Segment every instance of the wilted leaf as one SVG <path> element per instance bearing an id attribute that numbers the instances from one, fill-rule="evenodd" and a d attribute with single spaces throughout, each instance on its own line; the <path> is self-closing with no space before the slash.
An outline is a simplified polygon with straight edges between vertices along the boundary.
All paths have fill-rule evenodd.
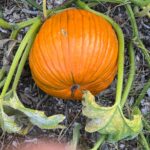
<path id="1" fill-rule="evenodd" d="M 19 133 L 21 129 L 21 125 L 20 127 L 15 121 L 15 116 L 9 116 L 3 112 L 1 112 L 1 120 L 0 118 L 1 122 L 1 128 L 2 128 L 4 132 L 13 133 Z"/>
<path id="2" fill-rule="evenodd" d="M 83 98 L 84 99 L 83 104 L 83 110 L 82 108 L 83 113 L 86 117 L 90 118 L 90 120 L 86 125 L 85 130 L 88 132 L 94 132 L 98 131 L 99 133 L 107 135 L 108 139 L 106 140 L 113 142 L 126 138 L 132 138 L 136 136 L 142 129 L 142 125 L 141 114 L 138 112 L 136 112 L 133 116 L 132 120 L 130 120 L 124 117 L 123 113 L 119 104 L 115 104 L 111 107 L 103 107 L 97 104 L 96 104 L 94 96 L 88 91 L 84 91 Z"/>
<path id="3" fill-rule="evenodd" d="M 34 110 L 29 108 L 24 107 L 24 106 L 20 101 L 16 93 L 17 92 L 14 92 L 12 98 L 9 99 L 5 104 L 10 107 L 16 110 L 18 110 L 27 116 L 32 124 L 37 126 L 42 129 L 51 129 L 60 128 L 64 128 L 64 126 L 58 124 L 61 122 L 66 118 L 62 115 L 61 114 L 55 115 L 48 117 L 44 114 L 44 112 L 38 110 Z"/>
<path id="4" fill-rule="evenodd" d="M 19 132 L 21 128 L 15 121 L 15 117 L 13 116 L 8 116 L 3 110 L 2 104 L 0 103 L 1 107 L 0 105 L 0 125 L 2 129 L 4 132 L 13 133 L 18 133 Z M 2 102 L 3 100 L 4 99 L 0 98 L 0 102 Z"/>

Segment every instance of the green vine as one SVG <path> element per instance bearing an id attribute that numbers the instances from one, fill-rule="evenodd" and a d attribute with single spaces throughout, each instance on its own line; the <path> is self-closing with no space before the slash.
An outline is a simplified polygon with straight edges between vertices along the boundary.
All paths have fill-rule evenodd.
<path id="1" fill-rule="evenodd" d="M 137 6 L 143 7 L 148 5 L 150 2 L 149 0 L 82 0 L 85 2 L 94 2 L 98 3 L 105 2 L 116 3 L 120 4 L 121 2 L 121 4 L 132 3 Z"/>
<path id="2" fill-rule="evenodd" d="M 20 101 L 16 92 L 17 86 L 23 69 L 33 42 L 37 32 L 42 23 L 41 18 L 40 16 L 32 19 L 30 19 L 26 21 L 14 24 L 10 24 L 4 20 L 5 19 L 0 18 L 0 26 L 1 28 L 13 30 L 10 36 L 10 39 L 16 39 L 18 34 L 20 30 L 26 27 L 30 27 L 28 31 L 25 35 L 19 46 L 18 50 L 17 50 L 12 63 L 9 70 L 7 77 L 5 79 L 4 76 L 6 69 L 4 65 L 0 71 L 0 86 L 2 89 L 2 91 L 0 95 L 0 125 L 4 132 L 12 133 L 27 134 L 32 126 L 35 125 L 41 128 L 46 129 L 64 128 L 64 126 L 58 124 L 66 118 L 61 114 L 55 115 L 48 117 L 42 111 L 34 110 L 27 108 L 24 107 Z M 21 114 L 18 115 L 23 115 L 23 114 L 28 117 L 28 119 L 29 125 L 24 129 L 16 122 L 15 118 L 17 118 L 18 114 L 13 114 L 16 112 L 12 111 L 13 116 L 8 116 L 3 106 L 9 106 L 9 107 L 19 111 Z M 10 87 L 10 83 L 12 82 L 13 79 L 13 82 L 12 87 Z"/>
<path id="3" fill-rule="evenodd" d="M 14 25 L 13 24 L 9 24 L 8 22 L 1 18 L 0 19 L 0 27 L 4 28 L 5 29 L 13 29 L 14 27 Z"/>
<path id="4" fill-rule="evenodd" d="M 128 96 L 131 89 L 135 74 L 135 56 L 133 47 L 133 43 L 131 42 L 129 44 L 129 49 L 128 47 L 129 51 L 130 67 L 129 74 L 126 85 L 124 89 L 124 91 L 122 95 L 121 105 L 123 109 L 123 107 L 126 101 Z"/>
<path id="5" fill-rule="evenodd" d="M 147 62 L 150 68 L 150 55 L 148 51 L 145 47 L 140 38 L 139 39 L 138 29 L 135 18 L 134 14 L 130 5 L 128 3 L 126 6 L 127 12 L 130 17 L 131 24 L 133 32 L 133 38 L 134 36 L 133 41 L 135 45 L 136 43 L 136 46 L 140 48 L 145 58 L 145 59 Z"/>
<path id="6" fill-rule="evenodd" d="M 43 0 L 43 13 L 45 20 L 47 18 L 47 14 L 46 5 L 46 0 Z"/>
<path id="7" fill-rule="evenodd" d="M 42 22 L 38 19 L 37 18 L 37 22 L 31 26 L 30 30 L 29 28 L 28 34 L 26 34 L 20 45 L 18 49 L 18 51 L 17 51 L 11 66 L 10 69 L 9 73 L 8 73 L 6 81 L 2 90 L 2 92 L 0 96 L 3 98 L 5 95 L 7 91 L 13 76 L 18 63 L 22 55 L 24 49 L 31 37 L 32 37 L 33 31 L 37 29 L 41 23 Z"/>

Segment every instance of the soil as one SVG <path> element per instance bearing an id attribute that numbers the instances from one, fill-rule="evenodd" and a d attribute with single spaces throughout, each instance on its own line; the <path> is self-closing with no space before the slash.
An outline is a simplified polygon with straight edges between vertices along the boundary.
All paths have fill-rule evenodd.
<path id="1" fill-rule="evenodd" d="M 0 149 L 5 150 L 9 149 L 14 150 L 23 143 L 37 143 L 41 139 L 48 139 L 58 141 L 59 143 L 68 142 L 72 139 L 73 128 L 76 123 L 80 123 L 82 127 L 80 131 L 81 135 L 79 143 L 80 148 L 84 150 L 88 149 L 93 146 L 94 142 L 98 140 L 98 134 L 94 133 L 90 134 L 84 131 L 84 129 L 86 122 L 86 118 L 82 114 L 82 106 L 81 102 L 75 101 L 65 101 L 61 99 L 47 95 L 43 92 L 37 87 L 32 79 L 29 67 L 27 62 L 22 74 L 18 88 L 17 92 L 23 104 L 27 107 L 35 109 L 42 110 L 48 115 L 59 114 L 63 114 L 67 117 L 63 123 L 67 128 L 63 130 L 58 129 L 54 130 L 42 130 L 37 127 L 33 127 L 29 134 L 25 136 L 20 136 L 16 134 L 2 134 L 0 138 Z M 110 16 L 120 25 L 123 30 L 126 42 L 125 44 L 126 48 L 125 67 L 124 81 L 125 83 L 128 76 L 129 62 L 127 46 L 131 38 L 132 31 L 127 14 L 123 5 L 121 6 L 115 4 L 105 3 L 101 3 L 93 9 L 102 12 Z M 16 22 L 20 22 L 36 16 L 40 14 L 38 10 L 29 5 L 26 1 L 14 0 L 0 0 L 0 14 L 3 18 L 12 23 Z M 129 106 L 133 104 L 143 87 L 144 83 L 146 83 L 150 75 L 150 71 L 147 64 L 144 59 L 144 58 L 139 49 L 135 47 L 136 55 L 136 75 L 134 83 L 131 91 L 127 101 L 127 105 Z M 113 144 L 107 143 L 103 144 L 100 150 L 113 150 L 117 149 L 122 150 L 143 150 L 138 137 L 131 140 L 123 140 Z M 138 25 L 140 36 L 146 47 L 146 48 L 150 50 L 150 18 L 146 17 L 138 18 L 137 16 L 136 20 Z M 102 104 L 106 106 L 112 105 L 115 97 L 116 83 L 116 78 L 112 85 L 108 89 L 96 96 L 97 102 Z M 150 88 L 141 103 L 140 108 L 145 118 L 150 121 Z M 2 59 L 5 53 L 12 47 L 13 43 L 12 41 L 3 42 L 3 44 L 0 43 L 0 68 L 2 65 Z M 0 41 L 3 39 L 8 39 L 10 35 L 10 31 L 0 28 Z M 48 0 L 48 8 L 50 9 L 55 6 L 61 5 L 64 1 Z M 10 58 L 8 60 L 8 68 L 11 63 L 14 53 L 18 46 L 18 43 L 14 48 Z M 23 29 L 20 33 L 17 39 L 17 42 L 22 39 L 27 29 Z M 145 136 L 150 140 L 150 133 L 144 132 Z M 42 1 L 40 0 L 36 0 L 37 3 L 41 5 Z"/>

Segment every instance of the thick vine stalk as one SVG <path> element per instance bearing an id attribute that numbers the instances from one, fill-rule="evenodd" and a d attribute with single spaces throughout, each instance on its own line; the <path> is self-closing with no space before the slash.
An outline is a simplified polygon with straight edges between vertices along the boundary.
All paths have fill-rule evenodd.
<path id="1" fill-rule="evenodd" d="M 1 18 L 0 19 L 0 27 L 4 28 L 5 29 L 11 29 L 11 30 L 15 27 L 13 25 L 8 23 L 8 22 Z"/>
<path id="2" fill-rule="evenodd" d="M 126 4 L 128 5 L 125 5 L 127 10 L 128 15 L 130 16 L 130 20 L 133 32 L 133 35 L 134 39 L 133 37 L 134 42 L 137 46 L 138 47 L 140 48 L 145 58 L 145 59 L 147 62 L 150 68 L 150 54 L 148 52 L 148 50 L 147 50 L 139 37 L 137 24 L 136 23 L 135 17 L 131 7 L 130 4 Z"/>
<path id="3" fill-rule="evenodd" d="M 125 84 L 125 88 L 122 96 L 121 105 L 122 109 L 126 101 L 128 96 L 131 89 L 135 74 L 135 56 L 133 46 L 132 40 L 129 44 L 129 48 L 127 49 L 129 49 L 129 53 L 130 65 L 129 73 L 126 85 Z"/>
<path id="4" fill-rule="evenodd" d="M 37 28 L 34 32 L 31 38 L 31 39 L 27 45 L 23 54 L 21 60 L 17 69 L 17 70 L 14 80 L 12 87 L 12 91 L 13 89 L 15 91 L 17 87 L 20 77 L 24 67 L 26 61 L 28 57 L 29 52 L 31 48 L 33 42 L 36 34 L 35 34 L 37 29 L 39 28 Z"/>
<path id="5" fill-rule="evenodd" d="M 136 99 L 134 104 L 133 107 L 139 107 L 140 104 L 142 99 L 143 99 L 147 91 L 150 87 L 150 78 L 148 81 L 144 86 L 142 90 L 137 99 Z"/>
<path id="6" fill-rule="evenodd" d="M 36 23 L 32 25 L 28 32 L 25 36 L 20 45 L 17 51 L 11 66 L 8 74 L 7 77 L 6 81 L 2 90 L 2 92 L 0 96 L 3 97 L 5 96 L 3 95 L 5 95 L 7 91 L 13 76 L 16 69 L 18 63 L 21 57 L 25 47 L 26 47 L 27 44 L 30 39 L 31 38 L 34 31 L 35 30 L 38 28 L 41 23 L 41 20 L 39 19 L 36 20 L 38 21 L 34 22 Z"/>

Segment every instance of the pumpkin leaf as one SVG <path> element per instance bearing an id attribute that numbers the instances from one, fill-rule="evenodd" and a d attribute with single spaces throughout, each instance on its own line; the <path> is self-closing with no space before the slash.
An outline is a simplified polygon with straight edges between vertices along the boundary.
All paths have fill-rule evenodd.
<path id="1" fill-rule="evenodd" d="M 1 96 L 0 99 L 0 125 L 3 131 L 6 132 L 11 133 L 15 133 L 13 132 L 17 133 L 21 130 L 21 126 L 18 125 L 15 120 L 15 116 L 9 116 L 4 112 L 2 102 L 3 102 L 3 98 Z"/>
<path id="2" fill-rule="evenodd" d="M 142 129 L 142 124 L 141 115 L 139 111 L 135 110 L 133 113 L 133 118 L 130 120 L 126 118 L 125 117 L 119 104 L 115 103 L 112 107 L 104 107 L 97 104 L 93 95 L 88 91 L 84 91 L 83 98 L 83 110 L 82 108 L 83 115 L 84 115 L 90 119 L 90 120 L 86 125 L 85 130 L 90 133 L 98 131 L 99 133 L 107 135 L 107 140 L 111 142 L 115 142 L 122 139 L 127 138 L 129 139 L 135 137 Z"/>
<path id="3" fill-rule="evenodd" d="M 21 112 L 29 118 L 29 120 L 32 124 L 37 126 L 42 129 L 49 129 L 64 128 L 64 126 L 63 125 L 59 125 L 59 123 L 63 121 L 65 118 L 64 116 L 60 114 L 51 116 L 49 117 L 46 116 L 43 111 L 35 110 L 28 108 L 24 107 L 24 106 L 20 101 L 16 93 L 17 92 L 13 92 L 13 96 L 6 100 L 4 104 L 12 108 Z"/>
<path id="4" fill-rule="evenodd" d="M 15 116 L 9 116 L 1 110 L 1 118 L 0 116 L 1 127 L 4 132 L 11 133 L 19 133 L 22 127 L 18 125 L 15 121 Z"/>

